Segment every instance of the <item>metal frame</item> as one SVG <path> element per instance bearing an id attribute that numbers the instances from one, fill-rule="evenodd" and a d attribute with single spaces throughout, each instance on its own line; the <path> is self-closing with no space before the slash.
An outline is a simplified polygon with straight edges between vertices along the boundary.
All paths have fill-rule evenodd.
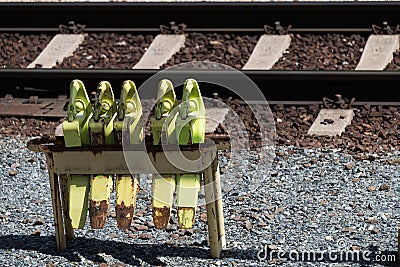
<path id="1" fill-rule="evenodd" d="M 68 174 L 91 174 L 95 173 L 110 174 L 123 174 L 130 173 L 125 160 L 124 152 L 121 146 L 111 145 L 99 147 L 93 147 L 87 146 L 76 148 L 65 148 L 61 139 L 36 138 L 28 142 L 28 148 L 33 151 L 38 152 L 44 152 L 46 155 L 50 182 L 57 248 L 60 251 L 66 250 L 67 240 L 74 238 L 74 231 L 66 217 L 68 208 L 66 199 L 67 177 Z M 204 144 L 199 150 L 199 146 L 189 145 L 179 147 L 181 151 L 172 148 L 163 150 L 159 145 L 146 144 L 147 151 L 143 151 L 143 145 L 130 145 L 128 153 L 132 152 L 135 159 L 139 159 L 143 158 L 143 153 L 147 154 L 153 164 L 137 164 L 138 169 L 134 168 L 136 173 L 155 173 L 153 172 L 178 174 L 189 173 L 171 164 L 166 156 L 167 153 L 172 156 L 177 153 L 182 153 L 185 157 L 193 159 L 201 156 L 204 161 L 212 163 L 196 173 L 202 172 L 204 176 L 207 217 L 211 257 L 215 258 L 219 258 L 222 250 L 226 245 L 223 213 L 222 196 L 217 149 L 222 149 L 226 148 L 229 142 L 221 142 L 216 145 Z"/>

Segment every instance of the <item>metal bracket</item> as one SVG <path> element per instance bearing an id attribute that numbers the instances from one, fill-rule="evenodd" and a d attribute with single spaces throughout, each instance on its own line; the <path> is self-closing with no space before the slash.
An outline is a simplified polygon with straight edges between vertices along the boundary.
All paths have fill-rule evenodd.
<path id="1" fill-rule="evenodd" d="M 277 35 L 284 35 L 288 34 L 291 28 L 291 25 L 290 25 L 286 27 L 281 26 L 280 22 L 279 21 L 275 21 L 277 22 L 274 22 L 274 26 L 264 25 L 264 30 L 266 34 Z"/>
<path id="2" fill-rule="evenodd" d="M 163 34 L 183 34 L 185 29 L 186 29 L 187 25 L 183 23 L 176 25 L 174 21 L 171 21 L 169 26 L 164 25 L 160 25 L 160 32 Z"/>
<path id="3" fill-rule="evenodd" d="M 372 30 L 375 35 L 392 35 L 399 34 L 400 32 L 400 25 L 398 24 L 395 26 L 389 26 L 387 22 L 385 20 L 382 24 L 382 26 L 380 26 L 373 24 L 372 26 Z"/>
<path id="4" fill-rule="evenodd" d="M 61 34 L 81 34 L 83 33 L 86 26 L 85 24 L 77 24 L 73 21 L 69 21 L 68 24 L 69 25 L 60 24 L 59 26 L 59 30 Z"/>
<path id="5" fill-rule="evenodd" d="M 351 100 L 342 97 L 340 94 L 335 94 L 336 100 L 333 100 L 326 97 L 323 98 L 323 107 L 329 109 L 334 109 L 332 108 L 339 109 L 351 109 L 353 104 L 355 100 L 355 98 L 349 99 Z"/>

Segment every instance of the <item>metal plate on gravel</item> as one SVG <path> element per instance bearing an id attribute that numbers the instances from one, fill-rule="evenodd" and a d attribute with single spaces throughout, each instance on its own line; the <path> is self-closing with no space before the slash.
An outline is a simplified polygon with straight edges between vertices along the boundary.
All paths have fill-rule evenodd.
<path id="1" fill-rule="evenodd" d="M 341 133 L 345 131 L 346 126 L 350 125 L 354 114 L 353 110 L 349 109 L 322 109 L 319 113 L 316 119 L 308 131 L 308 135 L 312 135 L 323 136 L 321 135 L 332 136 L 341 135 Z"/>
<path id="2" fill-rule="evenodd" d="M 38 117 L 56 117 L 61 118 L 66 116 L 66 110 L 63 108 L 66 107 L 68 101 L 66 96 L 61 96 L 58 98 L 45 98 L 41 99 L 37 97 L 33 96 L 28 99 L 12 98 L 10 95 L 4 98 L 0 98 L 0 115 L 5 117 L 8 116 Z"/>

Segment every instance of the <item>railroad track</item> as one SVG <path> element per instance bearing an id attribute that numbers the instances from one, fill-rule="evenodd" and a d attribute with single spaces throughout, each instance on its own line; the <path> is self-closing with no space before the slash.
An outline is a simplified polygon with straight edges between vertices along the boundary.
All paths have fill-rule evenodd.
<path id="1" fill-rule="evenodd" d="M 393 3 L 382 5 L 377 3 L 237 3 L 226 5 L 219 3 L 80 3 L 34 3 L 0 4 L 0 15 L 4 18 L 0 25 L 0 32 L 32 34 L 45 33 L 52 36 L 60 32 L 98 34 L 113 32 L 117 34 L 145 35 L 149 34 L 155 36 L 160 33 L 160 25 L 167 25 L 161 28 L 161 32 L 168 33 L 207 34 L 211 33 L 256 36 L 256 42 L 259 37 L 267 35 L 291 36 L 311 34 L 359 34 L 367 38 L 374 33 L 396 36 L 397 15 L 400 10 L 400 5 Z M 276 70 L 272 67 L 265 67 L 261 64 L 250 64 L 251 58 L 244 59 L 240 70 L 260 88 L 268 101 L 278 103 L 311 103 L 339 94 L 350 98 L 355 97 L 359 104 L 366 103 L 386 104 L 396 102 L 397 83 L 400 73 L 395 71 L 367 70 L 326 71 L 316 70 Z M 12 95 L 14 104 L 20 101 L 30 104 L 47 101 L 29 97 L 36 96 L 40 99 L 52 97 L 59 100 L 58 95 L 67 95 L 70 81 L 77 78 L 83 80 L 88 88 L 95 88 L 100 80 L 106 80 L 114 84 L 120 84 L 128 78 L 140 85 L 164 67 L 175 62 L 173 53 L 169 58 L 169 63 L 152 66 L 136 62 L 130 69 L 87 69 L 76 68 L 63 69 L 63 63 L 59 61 L 51 68 L 40 68 L 43 62 L 33 57 L 28 68 L 10 68 L 0 69 L 2 103 L 9 103 Z M 235 74 L 225 70 L 200 70 L 176 70 L 165 73 L 171 80 L 185 73 L 201 81 L 213 74 L 226 79 L 235 79 Z M 204 95 L 211 97 L 216 91 L 222 98 L 228 98 L 231 93 L 206 83 L 201 85 Z M 53 113 L 41 113 L 41 116 L 59 116 L 62 109 L 59 105 Z M 150 92 L 142 92 L 145 99 L 155 97 Z M 228 47 L 232 57 L 241 55 L 235 55 L 235 47 Z M 93 55 L 86 55 L 86 58 L 76 56 L 78 61 L 85 60 Z M 383 21 L 395 26 L 388 28 L 382 25 Z M 24 14 L 24 20 L 17 20 L 18 14 Z M 218 47 L 218 40 L 208 40 Z M 220 11 L 225 13 L 224 19 L 220 19 Z M 242 88 L 241 94 L 246 95 L 246 88 Z M 22 108 L 19 111 L 13 115 L 22 115 Z M 182 56 L 182 49 L 174 55 Z M 143 59 L 143 53 L 136 61 Z M 278 52 L 282 61 L 282 51 Z M 173 20 L 176 24 L 168 25 Z M 63 101 L 57 102 L 65 106 Z M 16 100 L 21 97 L 26 100 Z M 32 110 L 26 109 L 32 115 Z M 270 44 L 268 40 L 264 46 Z"/>
<path id="2" fill-rule="evenodd" d="M 399 206 L 396 199 L 400 141 L 399 131 L 400 109 L 397 90 L 400 72 L 385 70 L 355 70 L 360 58 L 348 62 L 353 66 L 342 65 L 334 70 L 309 70 L 287 67 L 281 58 L 274 65 L 283 68 L 241 70 L 247 76 L 259 87 L 270 105 L 275 126 L 276 160 L 270 172 L 267 166 L 261 164 L 255 173 L 252 158 L 244 156 L 236 166 L 227 165 L 234 157 L 231 152 L 224 152 L 221 162 L 221 174 L 226 180 L 239 181 L 237 186 L 227 184 L 223 191 L 229 244 L 221 263 L 227 258 L 241 265 L 260 264 L 252 255 L 258 255 L 257 244 L 264 244 L 266 238 L 272 242 L 268 249 L 298 250 L 304 244 L 318 250 L 345 241 L 353 251 L 368 252 L 378 244 L 376 253 L 391 257 L 396 255 L 398 216 L 395 209 Z M 265 30 L 263 25 L 272 26 L 277 19 L 285 27 L 290 25 L 291 43 L 296 36 L 336 34 L 346 36 L 354 34 L 363 38 L 364 42 L 373 34 L 372 24 L 381 25 L 385 20 L 391 25 L 397 25 L 400 5 L 393 3 L 303 3 L 221 4 L 199 3 L 195 4 L 111 3 L 41 4 L 0 4 L 0 34 L 19 32 L 28 35 L 44 34 L 51 37 L 59 32 L 60 24 L 64 24 L 63 29 L 74 30 L 86 24 L 84 32 L 101 36 L 110 31 L 122 35 L 136 36 L 142 34 L 149 46 L 160 32 L 160 26 L 173 21 L 186 24 L 185 32 L 192 36 L 214 36 L 212 46 L 220 46 L 221 36 L 257 36 L 256 41 L 267 32 L 280 30 L 275 28 Z M 38 262 L 72 262 L 70 258 L 52 258 L 55 247 L 48 231 L 53 222 L 49 219 L 38 222 L 15 216 L 29 210 L 44 218 L 51 212 L 51 204 L 42 195 L 45 170 L 38 172 L 35 162 L 43 168 L 44 156 L 35 157 L 21 150 L 25 143 L 15 136 L 52 136 L 56 127 L 66 115 L 67 96 L 72 79 L 81 79 L 90 93 L 102 79 L 112 83 L 115 94 L 123 80 L 130 79 L 140 86 L 160 69 L 133 68 L 145 53 L 141 51 L 133 64 L 124 69 L 75 68 L 70 70 L 65 67 L 87 58 L 81 54 L 53 68 L 40 68 L 40 64 L 25 68 L 37 58 L 38 53 L 23 62 L 20 67 L 0 69 L 0 134 L 4 140 L 0 145 L 3 155 L 0 220 L 3 226 L 0 245 L 8 265 L 10 259 L 18 261 L 28 255 L 34 255 Z M 206 258 L 200 233 L 171 231 L 154 234 L 151 224 L 143 224 L 151 215 L 147 202 L 138 202 L 139 213 L 128 239 L 123 233 L 115 233 L 110 226 L 94 239 L 77 238 L 69 253 L 82 254 L 82 258 L 97 259 L 99 250 L 127 264 L 176 265 L 183 264 L 177 253 L 186 255 L 187 263 L 208 265 L 216 263 Z M 328 118 L 318 120 L 322 102 L 333 104 L 323 97 L 333 98 L 337 93 L 353 101 L 354 111 L 345 109 L 339 120 L 346 119 L 345 115 L 354 112 L 351 123 L 340 136 L 319 136 L 308 134 L 313 124 L 328 125 L 335 122 Z M 258 146 L 260 130 L 250 108 L 225 89 L 201 82 L 202 95 L 214 98 L 221 97 L 243 121 L 251 149 Z M 238 76 L 226 70 L 191 70 L 165 71 L 165 79 L 178 80 L 181 75 L 188 75 L 200 81 L 213 77 L 233 81 Z M 247 191 L 246 178 L 256 178 L 260 190 Z M 143 110 L 149 110 L 145 100 L 154 97 L 151 91 L 141 91 Z M 181 49 L 160 68 L 172 65 L 185 51 Z M 178 238 L 171 247 L 153 246 L 157 242 L 171 242 L 172 233 Z M 226 130 L 219 124 L 212 135 L 226 137 Z M 149 183 L 142 183 L 144 196 L 151 198 Z M 199 226 L 207 228 L 201 206 Z M 233 116 L 225 116 L 224 125 L 234 125 Z M 230 64 L 240 64 L 240 69 L 249 61 L 230 60 Z M 179 249 L 181 244 L 189 241 L 194 243 L 187 249 Z M 249 103 L 254 106 L 258 100 L 248 97 Z M 240 93 L 247 96 L 247 88 L 241 88 Z M 140 243 L 135 239 L 149 239 L 147 243 Z M 242 166 L 251 161 L 251 169 Z M 228 14 L 223 21 L 220 17 L 221 13 Z M 25 223 L 32 223 L 35 231 Z M 16 20 L 24 14 L 25 20 Z M 336 105 L 344 104 L 339 98 Z M 312 69 L 320 64 L 307 66 Z M 68 20 L 76 23 L 68 26 Z"/>

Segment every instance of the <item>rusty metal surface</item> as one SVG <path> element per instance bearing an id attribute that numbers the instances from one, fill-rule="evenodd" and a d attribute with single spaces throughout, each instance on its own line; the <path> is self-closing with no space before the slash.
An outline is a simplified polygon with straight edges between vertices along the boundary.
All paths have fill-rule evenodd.
<path id="1" fill-rule="evenodd" d="M 61 96 L 58 98 L 40 98 L 33 96 L 28 99 L 14 98 L 8 94 L 5 98 L 0 98 L 0 116 L 13 116 L 36 117 L 50 117 L 61 118 L 65 117 L 66 113 L 64 109 L 67 105 L 68 100 L 66 96 Z"/>
<path id="2" fill-rule="evenodd" d="M 118 193 L 119 195 L 118 187 L 119 189 L 118 182 L 123 179 L 121 175 L 117 175 L 117 192 L 116 211 L 117 225 L 120 230 L 124 230 L 129 228 L 131 224 L 136 206 L 136 204 L 137 194 L 139 190 L 138 179 L 133 177 L 131 179 L 131 187 L 129 188 L 129 192 L 128 197 L 131 197 L 132 201 L 131 205 L 126 205 L 124 201 L 123 200 L 120 204 L 119 202 L 119 198 Z"/>
<path id="3" fill-rule="evenodd" d="M 88 146 L 66 148 L 63 143 L 63 137 L 43 137 L 28 141 L 28 148 L 33 151 L 50 153 L 53 155 L 55 163 L 55 172 L 62 174 L 91 174 L 95 173 L 112 174 L 125 174 L 130 173 L 131 168 L 140 173 L 190 173 L 190 171 L 186 172 L 179 169 L 174 165 L 170 163 L 170 159 L 180 155 L 191 160 L 196 160 L 202 157 L 203 162 L 211 162 L 216 155 L 216 150 L 229 148 L 229 137 L 220 142 L 216 142 L 217 146 L 212 142 L 203 143 L 201 153 L 198 149 L 199 145 L 184 145 L 179 147 L 180 151 L 177 155 L 177 146 L 159 146 L 150 144 L 146 144 L 146 150 L 143 145 L 133 145 L 124 147 L 124 151 L 121 145 L 105 145 L 100 147 Z M 200 171 L 206 167 L 203 163 L 197 160 L 193 164 L 191 168 Z"/>
<path id="4" fill-rule="evenodd" d="M 68 177 L 66 174 L 62 174 L 60 175 L 59 176 L 60 187 L 61 193 L 61 197 L 63 209 L 63 214 L 66 236 L 67 240 L 70 240 L 74 238 L 74 229 L 73 229 L 71 220 L 69 214 L 69 204 L 68 197 L 69 199 L 68 181 Z"/>
<path id="5" fill-rule="evenodd" d="M 42 152 L 49 153 L 56 152 L 79 151 L 93 151 L 94 153 L 104 151 L 121 151 L 123 146 L 119 145 L 104 145 L 100 147 L 90 146 L 83 145 L 82 147 L 65 147 L 64 142 L 63 136 L 45 136 L 28 140 L 27 145 L 28 149 L 35 152 Z M 221 134 L 206 134 L 206 142 L 200 146 L 205 149 L 207 149 L 216 146 L 218 150 L 230 149 L 230 139 L 229 135 Z M 146 150 L 150 152 L 150 151 L 155 152 L 166 150 L 176 150 L 176 146 L 172 145 L 167 145 L 163 146 L 157 145 L 152 145 L 152 140 L 151 136 L 146 136 L 145 141 Z M 182 151 L 189 151 L 198 150 L 199 146 L 197 143 L 193 145 L 180 145 L 179 148 Z M 137 145 L 128 145 L 124 147 L 124 150 L 143 151 L 143 145 Z"/>
<path id="6" fill-rule="evenodd" d="M 134 208 L 135 209 L 133 205 L 127 206 L 126 207 L 123 201 L 122 204 L 116 206 L 116 212 L 118 229 L 123 230 L 127 229 L 130 227 L 132 220 L 134 212 Z"/>
<path id="7" fill-rule="evenodd" d="M 153 152 L 148 153 L 144 151 L 130 151 L 127 155 L 122 151 L 106 151 L 94 153 L 91 151 L 71 151 L 67 153 L 63 152 L 53 152 L 55 165 L 54 171 L 57 173 L 70 174 L 78 174 L 83 175 L 96 173 L 109 174 L 128 174 L 131 170 L 135 173 L 167 173 L 171 174 L 194 173 L 202 172 L 207 167 L 207 163 L 212 161 L 215 156 L 215 151 L 202 152 L 196 151 L 183 151 L 179 152 L 175 151 Z M 182 157 L 188 159 L 188 162 L 191 162 L 190 169 L 184 170 L 173 164 L 170 160 L 174 158 L 174 162 Z M 193 161 L 191 160 L 200 158 L 201 155 L 202 160 Z"/>
<path id="8" fill-rule="evenodd" d="M 59 187 L 59 182 L 57 174 L 54 173 L 54 165 L 53 158 L 51 154 L 46 154 L 47 163 L 49 176 L 50 190 L 52 199 L 52 203 L 54 219 L 54 223 L 56 239 L 57 247 L 58 251 L 62 251 L 66 249 L 66 237 L 64 233 L 64 229 L 62 204 L 61 195 Z"/>
<path id="9" fill-rule="evenodd" d="M 100 146 L 104 144 L 105 144 L 105 140 L 104 135 L 102 131 L 97 132 L 95 131 L 90 131 L 90 137 L 91 145 L 94 146 Z"/>
<path id="10" fill-rule="evenodd" d="M 122 137 L 123 139 L 122 131 L 114 130 L 114 138 L 115 144 L 122 144 Z"/>
<path id="11" fill-rule="evenodd" d="M 154 224 L 156 229 L 163 229 L 167 228 L 170 217 L 170 207 L 164 206 L 163 208 L 159 208 L 153 207 L 153 212 L 152 210 Z"/>
<path id="12" fill-rule="evenodd" d="M 102 229 L 105 225 L 108 214 L 109 205 L 109 201 L 105 200 L 99 201 L 101 202 L 91 200 L 89 209 L 90 223 L 92 229 Z"/>

